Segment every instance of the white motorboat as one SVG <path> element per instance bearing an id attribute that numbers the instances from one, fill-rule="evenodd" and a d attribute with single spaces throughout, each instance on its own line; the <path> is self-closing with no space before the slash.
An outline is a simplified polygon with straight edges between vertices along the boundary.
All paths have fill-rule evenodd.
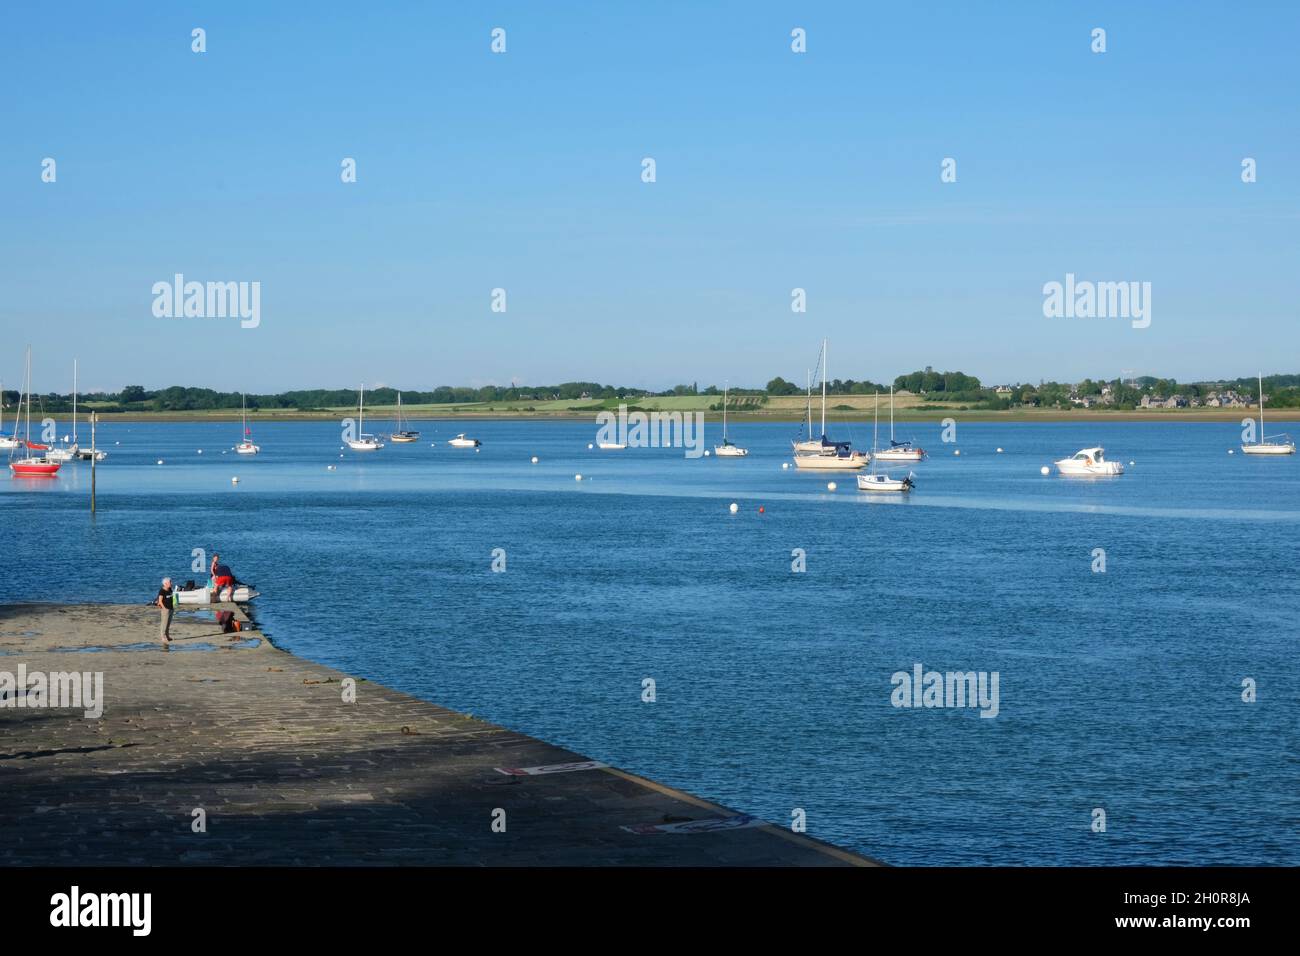
<path id="1" fill-rule="evenodd" d="M 826 397 L 827 379 L 826 366 L 828 350 L 824 339 L 821 356 L 822 404 L 821 425 L 821 438 L 814 440 L 794 442 L 794 461 L 797 468 L 816 471 L 835 470 L 857 470 L 869 464 L 870 456 L 865 453 L 853 450 L 850 442 L 833 442 L 826 435 Z"/>
<path id="2" fill-rule="evenodd" d="M 729 441 L 727 437 L 727 409 L 728 393 L 727 384 L 724 382 L 723 423 L 723 429 L 722 444 L 714 447 L 714 454 L 718 457 L 744 457 L 748 455 L 748 450 Z"/>
<path id="3" fill-rule="evenodd" d="M 597 447 L 602 450 L 625 450 L 627 446 L 625 443 L 611 442 L 598 442 Z"/>
<path id="4" fill-rule="evenodd" d="M 246 416 L 246 399 L 241 392 L 242 415 L 243 427 L 243 439 L 236 447 L 236 453 L 244 455 L 254 455 L 260 453 L 260 447 L 252 442 L 251 437 L 251 433 L 247 425 Z"/>
<path id="5" fill-rule="evenodd" d="M 1081 449 L 1072 457 L 1056 461 L 1055 465 L 1062 476 L 1080 477 L 1099 477 L 1123 475 L 1123 465 L 1119 462 L 1105 460 L 1104 448 L 1098 447 Z"/>
<path id="6" fill-rule="evenodd" d="M 1272 436 L 1266 436 L 1264 429 L 1264 401 L 1262 387 L 1262 372 L 1259 377 L 1259 388 L 1260 410 L 1259 429 L 1260 441 L 1252 444 L 1243 443 L 1240 448 L 1244 454 L 1257 455 L 1290 455 L 1295 453 L 1296 445 L 1289 435 L 1283 434 Z"/>
<path id="7" fill-rule="evenodd" d="M 474 438 L 469 438 L 463 433 L 461 433 L 448 441 L 447 444 L 452 447 L 465 448 L 475 448 L 481 446 L 481 441 Z"/>
<path id="8" fill-rule="evenodd" d="M 364 384 L 362 384 L 359 395 L 359 408 L 357 437 L 353 439 L 347 439 L 346 443 L 351 450 L 358 452 L 373 452 L 381 449 L 385 446 L 374 435 L 364 433 Z"/>
<path id="9" fill-rule="evenodd" d="M 891 385 L 890 392 L 890 447 L 885 449 L 873 450 L 873 458 L 883 461 L 895 461 L 918 462 L 923 460 L 926 456 L 924 449 L 918 448 L 910 441 L 896 441 L 894 434 L 894 391 Z"/>
<path id="10" fill-rule="evenodd" d="M 856 477 L 858 489 L 869 492 L 886 493 L 896 493 L 912 491 L 915 483 L 914 476 L 910 471 L 907 477 L 900 479 L 896 479 L 884 473 L 873 472 L 869 474 L 861 474 Z"/>

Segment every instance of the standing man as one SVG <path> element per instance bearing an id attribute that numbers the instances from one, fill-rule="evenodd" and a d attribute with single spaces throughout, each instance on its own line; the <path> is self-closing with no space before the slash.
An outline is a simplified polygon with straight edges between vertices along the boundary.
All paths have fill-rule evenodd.
<path id="1" fill-rule="evenodd" d="M 173 614 L 173 587 L 171 577 L 164 577 L 155 601 L 155 605 L 160 608 L 160 638 L 165 649 L 169 649 L 170 639 L 169 629 Z"/>

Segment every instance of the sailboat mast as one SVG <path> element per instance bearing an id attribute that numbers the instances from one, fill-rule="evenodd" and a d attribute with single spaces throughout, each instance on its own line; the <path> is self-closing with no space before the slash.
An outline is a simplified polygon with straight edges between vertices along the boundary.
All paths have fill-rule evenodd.
<path id="1" fill-rule="evenodd" d="M 31 371 L 30 344 L 26 352 L 26 411 L 25 442 L 30 447 L 30 381 Z"/>
<path id="2" fill-rule="evenodd" d="M 77 445 L 77 396 L 78 382 L 77 378 L 78 366 L 77 359 L 74 358 L 74 379 L 73 402 L 73 427 L 72 431 L 73 445 Z"/>
<path id="3" fill-rule="evenodd" d="M 360 389 L 359 414 L 359 421 L 358 436 L 363 433 L 364 429 L 364 383 L 362 383 Z"/>
<path id="4" fill-rule="evenodd" d="M 821 433 L 824 440 L 826 433 L 826 424 L 825 420 L 826 412 L 826 390 L 827 368 L 828 357 L 827 354 L 827 340 L 824 339 L 823 346 L 822 381 L 822 398 L 821 421 Z"/>
<path id="5" fill-rule="evenodd" d="M 1259 373 L 1259 387 L 1260 409 L 1260 430 L 1259 443 L 1265 443 L 1264 428 L 1264 405 L 1262 393 L 1262 373 Z"/>
<path id="6" fill-rule="evenodd" d="M 727 405 L 728 383 L 724 382 L 723 425 L 723 442 L 726 443 L 727 423 Z"/>
<path id="7" fill-rule="evenodd" d="M 894 390 L 891 383 L 890 392 L 890 434 L 891 448 L 894 444 Z"/>
<path id="8" fill-rule="evenodd" d="M 811 374 L 810 370 L 806 370 L 806 380 L 807 402 L 806 408 L 807 420 L 808 438 L 811 439 L 812 426 L 811 423 Z"/>

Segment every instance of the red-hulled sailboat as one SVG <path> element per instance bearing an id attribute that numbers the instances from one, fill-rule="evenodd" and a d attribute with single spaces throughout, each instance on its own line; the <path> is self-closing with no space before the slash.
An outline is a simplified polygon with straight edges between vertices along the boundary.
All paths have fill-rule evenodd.
<path id="1" fill-rule="evenodd" d="M 27 457 L 9 461 L 9 467 L 14 477 L 52 477 L 56 475 L 62 462 L 51 460 L 43 454 L 34 454 L 48 451 L 48 445 L 30 442 L 30 398 L 31 362 L 29 345 L 26 355 L 26 378 L 23 399 L 27 404 L 25 434 L 21 446 L 27 453 Z M 15 423 L 15 435 L 17 431 L 17 417 Z"/>

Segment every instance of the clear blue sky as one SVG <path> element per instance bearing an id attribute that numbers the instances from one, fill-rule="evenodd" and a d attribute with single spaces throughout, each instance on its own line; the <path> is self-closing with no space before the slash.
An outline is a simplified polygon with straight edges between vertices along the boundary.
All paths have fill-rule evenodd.
<path id="1" fill-rule="evenodd" d="M 449 4 L 91 3 L 61 4 L 58 17 L 38 4 L 7 4 L 0 16 L 0 378 L 15 387 L 24 343 L 33 343 L 37 391 L 68 390 L 73 355 L 80 357 L 83 389 L 189 384 L 254 391 L 381 382 L 399 387 L 576 380 L 663 387 L 679 382 L 761 384 L 777 373 L 800 382 L 824 335 L 831 339 L 831 377 L 886 379 L 924 365 L 967 371 L 988 382 L 1145 373 L 1188 379 L 1300 370 L 1298 297 L 1300 5 L 1292 3 L 857 3 Z M 1152 282 L 1152 327 L 1138 331 L 1122 320 L 1044 319 L 1042 285 L 1070 271 L 1082 278 Z M 150 286 L 178 271 L 190 279 L 261 281 L 262 326 L 244 331 L 233 320 L 155 319 Z M 807 288 L 808 313 L 790 312 L 790 289 Z M 340 183 L 342 157 L 358 160 L 358 183 Z M 808 53 L 790 53 L 791 28 L 807 29 Z M 506 28 L 508 53 L 492 55 L 489 32 Z M 940 161 L 957 159 L 957 184 L 939 182 Z M 190 30 L 206 28 L 208 53 L 191 53 Z M 1244 156 L 1258 160 L 1258 183 L 1240 182 Z M 492 288 L 507 289 L 508 312 L 489 311 Z M 1107 53 L 1090 52 L 1090 30 L 1107 29 Z M 642 157 L 657 160 L 658 182 L 640 182 Z M 45 156 L 57 159 L 57 183 L 39 180 Z"/>

